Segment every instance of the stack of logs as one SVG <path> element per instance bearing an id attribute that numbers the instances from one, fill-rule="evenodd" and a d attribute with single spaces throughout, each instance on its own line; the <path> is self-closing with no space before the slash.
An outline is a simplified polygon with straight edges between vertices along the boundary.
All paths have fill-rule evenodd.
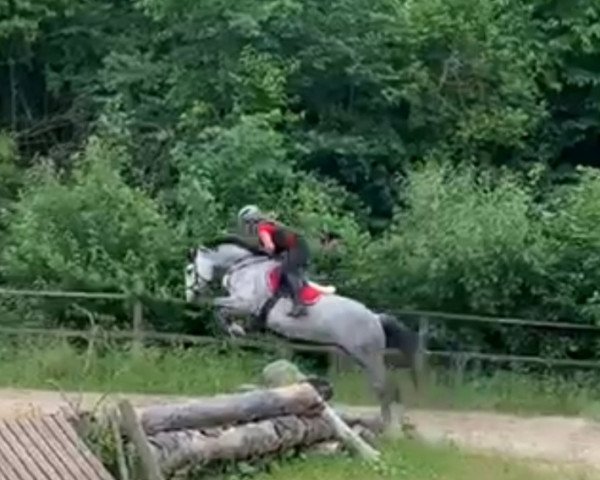
<path id="1" fill-rule="evenodd" d="M 336 413 L 324 400 L 311 383 L 305 381 L 274 388 L 262 388 L 246 392 L 205 398 L 183 403 L 150 406 L 135 412 L 130 403 L 126 400 L 119 403 L 121 423 L 127 436 L 136 449 L 147 480 L 161 480 L 179 471 L 225 461 L 240 461 L 284 452 L 293 449 L 304 448 L 325 442 L 337 441 L 355 453 L 369 460 L 377 460 L 380 454 L 368 443 L 383 429 L 378 417 L 362 417 Z"/>

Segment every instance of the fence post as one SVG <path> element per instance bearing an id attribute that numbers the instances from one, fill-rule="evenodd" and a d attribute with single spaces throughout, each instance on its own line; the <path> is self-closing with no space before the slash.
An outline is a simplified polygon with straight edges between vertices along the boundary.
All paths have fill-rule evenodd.
<path id="1" fill-rule="evenodd" d="M 133 325 L 132 325 L 134 337 L 133 346 L 134 351 L 139 351 L 143 346 L 143 304 L 141 299 L 144 289 L 142 281 L 136 281 L 134 289 L 133 304 Z"/>
<path id="2" fill-rule="evenodd" d="M 332 347 L 327 354 L 328 358 L 328 378 L 333 379 L 337 377 L 341 372 L 341 355 L 336 347 Z"/>
<path id="3" fill-rule="evenodd" d="M 279 340 L 277 343 L 277 352 L 279 356 L 281 359 L 290 360 L 292 359 L 294 354 L 293 350 L 287 341 Z"/>
<path id="4" fill-rule="evenodd" d="M 453 385 L 454 388 L 460 388 L 464 383 L 464 376 L 466 368 L 468 363 L 471 358 L 467 353 L 460 353 L 455 356 L 454 359 Z"/>
<path id="5" fill-rule="evenodd" d="M 419 353 L 416 359 L 417 363 L 416 367 L 420 377 L 420 382 L 422 382 L 427 375 L 427 358 L 428 354 L 427 347 L 427 338 L 429 330 L 429 318 L 426 316 L 420 316 L 418 324 L 418 337 L 419 347 L 418 351 Z"/>

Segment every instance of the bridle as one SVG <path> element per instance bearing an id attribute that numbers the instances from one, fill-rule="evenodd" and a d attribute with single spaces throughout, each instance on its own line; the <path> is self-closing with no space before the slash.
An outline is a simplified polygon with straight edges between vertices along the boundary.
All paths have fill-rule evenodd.
<path id="1" fill-rule="evenodd" d="M 200 291 L 200 279 L 205 283 L 209 283 L 211 279 L 204 278 L 198 271 L 196 264 L 196 258 L 199 251 L 204 252 L 208 250 L 203 247 L 199 247 L 190 249 L 188 253 L 188 259 L 191 264 L 188 268 L 186 273 L 193 275 L 193 284 L 186 288 L 195 292 Z"/>

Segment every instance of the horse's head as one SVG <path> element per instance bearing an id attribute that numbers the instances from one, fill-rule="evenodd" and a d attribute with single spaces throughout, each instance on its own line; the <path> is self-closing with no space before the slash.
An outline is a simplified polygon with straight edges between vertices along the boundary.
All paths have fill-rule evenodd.
<path id="1" fill-rule="evenodd" d="M 189 249 L 185 274 L 186 301 L 191 302 L 200 297 L 210 283 L 218 276 L 225 272 L 239 261 L 252 256 L 253 252 L 243 246 L 237 245 L 233 243 L 222 243 L 210 248 L 202 246 L 195 248 Z"/>
<path id="2" fill-rule="evenodd" d="M 192 302 L 200 296 L 214 277 L 215 264 L 211 258 L 209 250 L 203 247 L 189 249 L 187 258 L 188 262 L 185 269 L 185 289 L 187 302 Z"/>

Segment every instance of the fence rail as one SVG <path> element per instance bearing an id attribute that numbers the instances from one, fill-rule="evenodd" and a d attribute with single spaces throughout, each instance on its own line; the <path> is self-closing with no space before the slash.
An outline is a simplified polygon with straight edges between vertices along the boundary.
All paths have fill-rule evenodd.
<path id="1" fill-rule="evenodd" d="M 187 343 L 199 345 L 216 344 L 225 342 L 242 347 L 283 352 L 286 356 L 294 352 L 306 352 L 338 354 L 338 350 L 334 347 L 314 345 L 278 340 L 274 342 L 247 338 L 230 338 L 226 340 L 213 337 L 151 331 L 143 329 L 143 300 L 149 298 L 175 304 L 183 305 L 187 304 L 184 300 L 172 298 L 153 298 L 142 294 L 142 290 L 140 286 L 131 294 L 116 292 L 89 292 L 26 290 L 6 288 L 0 288 L 0 296 L 48 298 L 83 299 L 132 301 L 132 330 L 101 330 L 94 327 L 88 330 L 62 329 L 53 329 L 0 326 L 0 334 L 11 335 L 45 335 L 64 338 L 77 338 L 91 340 L 100 336 L 112 339 L 131 340 L 139 347 L 146 339 L 171 343 Z M 462 351 L 428 350 L 427 345 L 427 333 L 431 321 L 485 323 L 578 331 L 600 332 L 600 327 L 593 325 L 585 325 L 572 323 L 539 321 L 513 318 L 499 318 L 486 316 L 453 314 L 433 311 L 395 310 L 395 315 L 417 318 L 423 350 L 427 358 L 450 358 L 458 361 L 462 370 L 470 360 L 482 360 L 495 363 L 514 363 L 583 368 L 600 369 L 600 360 L 576 360 L 517 355 L 494 354 L 476 351 Z M 398 354 L 390 349 L 389 354 Z"/>
<path id="2" fill-rule="evenodd" d="M 184 334 L 145 331 L 142 339 L 161 341 L 172 344 L 181 343 L 188 343 L 198 345 L 203 345 L 227 343 L 241 347 L 250 348 L 255 348 L 267 351 L 278 351 L 287 350 L 291 352 L 320 353 L 338 353 L 337 347 L 305 344 L 280 340 L 275 342 L 267 342 L 263 340 L 243 338 L 229 338 L 225 340 L 215 337 Z M 462 351 L 427 350 L 426 354 L 430 357 L 455 358 L 465 362 L 471 360 L 484 360 L 496 363 L 508 363 L 512 362 L 538 364 L 553 366 L 569 366 L 585 368 L 600 368 L 600 361 L 558 359 L 529 356 L 490 354 L 478 352 Z M 0 326 L 0 334 L 9 335 L 30 335 L 51 336 L 59 338 L 77 338 L 89 341 L 102 337 L 117 340 L 135 340 L 140 338 L 136 332 L 123 330 L 104 330 L 92 329 L 88 330 L 66 329 L 52 329 L 25 327 L 10 327 Z M 385 352 L 390 355 L 396 355 L 398 351 L 389 349 Z"/>
<path id="3" fill-rule="evenodd" d="M 466 314 L 457 314 L 431 311 L 401 310 L 394 311 L 395 314 L 403 316 L 420 317 L 426 317 L 429 319 L 437 319 L 446 322 L 455 321 L 477 323 L 488 323 L 541 328 L 590 331 L 600 332 L 600 326 L 562 322 L 543 321 L 501 317 L 495 317 Z"/>
<path id="4" fill-rule="evenodd" d="M 131 296 L 124 293 L 106 292 L 90 292 L 68 291 L 54 291 L 36 290 L 22 289 L 0 288 L 0 296 L 32 297 L 41 298 L 69 298 L 82 299 L 127 300 L 131 298 Z"/>
<path id="5" fill-rule="evenodd" d="M 407 317 L 426 318 L 430 320 L 439 320 L 443 322 L 452 322 L 489 323 L 555 329 L 594 331 L 600 332 L 600 326 L 565 322 L 544 321 L 504 317 L 497 317 L 468 314 L 460 314 L 432 311 L 426 311 L 405 309 L 393 310 L 394 315 Z M 149 298 L 174 304 L 184 305 L 188 304 L 185 300 L 171 297 L 150 297 L 142 293 L 136 294 L 130 294 L 119 292 L 93 292 L 71 291 L 54 291 L 23 289 L 0 288 L 0 296 L 34 297 L 41 298 L 64 298 L 100 300 L 125 300 Z"/>

